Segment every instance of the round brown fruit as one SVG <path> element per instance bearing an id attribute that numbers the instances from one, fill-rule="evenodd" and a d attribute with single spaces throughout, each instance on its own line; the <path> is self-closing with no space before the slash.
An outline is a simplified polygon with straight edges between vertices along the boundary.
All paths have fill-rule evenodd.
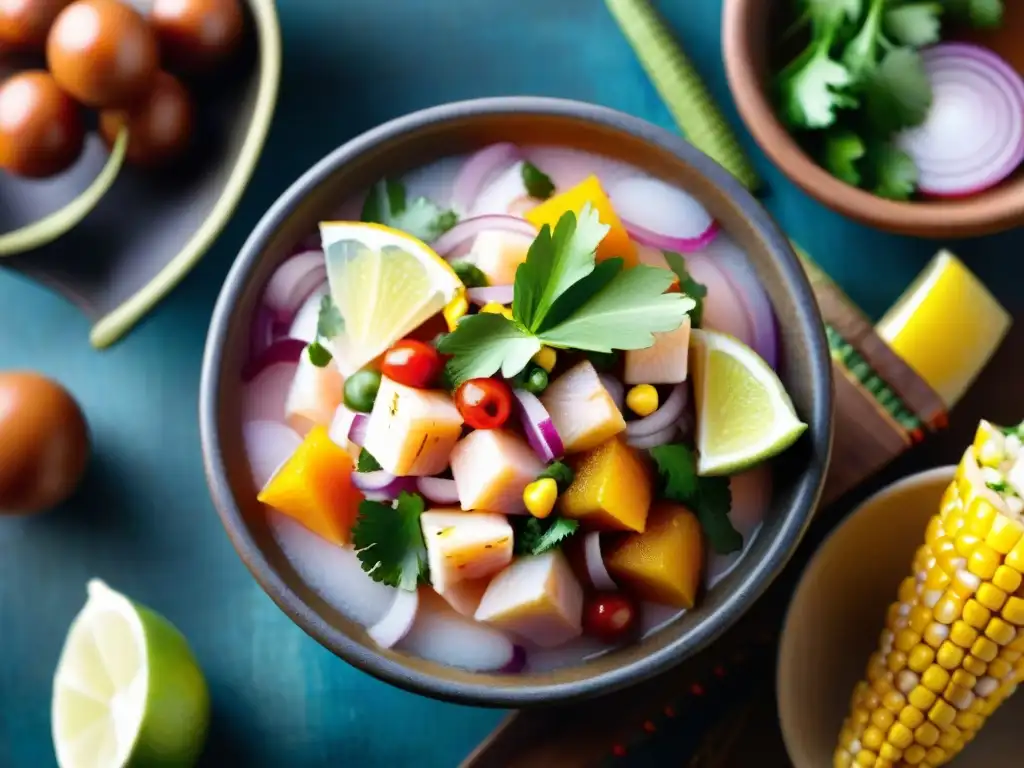
<path id="1" fill-rule="evenodd" d="M 161 50 L 175 68 L 191 72 L 204 70 L 227 57 L 238 45 L 244 29 L 243 11 L 239 0 L 153 0 L 149 18 L 158 36 Z"/>
<path id="2" fill-rule="evenodd" d="M 47 177 L 65 170 L 78 158 L 83 148 L 84 128 L 78 105 L 60 89 L 53 77 L 45 71 L 25 71 L 9 78 L 0 85 L 0 167 L 13 174 L 33 178 Z M 4 439 L 0 431 L 0 443 Z"/>
<path id="3" fill-rule="evenodd" d="M 0 0 L 0 44 L 23 50 L 41 49 L 45 43 L 48 31 L 58 14 L 72 0 Z"/>
<path id="4" fill-rule="evenodd" d="M 41 375 L 30 372 L 9 372 L 0 374 L 0 514 L 16 515 L 39 512 L 55 506 L 68 498 L 81 480 L 89 454 L 89 437 L 85 419 L 77 403 L 63 386 Z"/>
<path id="5" fill-rule="evenodd" d="M 156 36 L 153 30 L 136 10 L 116 0 L 76 0 L 59 14 L 50 31 L 46 43 L 46 52 L 49 68 L 60 87 L 82 103 L 97 108 L 123 107 L 142 96 L 151 85 L 159 66 L 159 54 Z"/>
<path id="6" fill-rule="evenodd" d="M 637 632 L 639 625 L 639 611 L 635 602 L 623 593 L 615 592 L 599 592 L 589 597 L 585 603 L 583 617 L 583 628 L 587 634 L 609 644 L 616 644 L 631 639 Z"/>
<path id="7" fill-rule="evenodd" d="M 135 165 L 145 167 L 159 166 L 181 155 L 188 145 L 192 133 L 194 112 L 191 98 L 182 84 L 172 75 L 162 71 L 157 74 L 150 92 L 142 99 L 125 110 L 104 110 L 100 116 L 100 132 L 108 146 L 112 146 L 121 128 L 127 126 L 129 133 L 127 161 Z"/>

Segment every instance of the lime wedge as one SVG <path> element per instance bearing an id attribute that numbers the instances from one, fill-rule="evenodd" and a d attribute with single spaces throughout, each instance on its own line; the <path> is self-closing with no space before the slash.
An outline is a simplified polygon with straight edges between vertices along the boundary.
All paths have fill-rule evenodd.
<path id="1" fill-rule="evenodd" d="M 52 734 L 59 768 L 116 768 L 127 765 L 191 766 L 196 762 L 204 744 L 209 718 L 209 696 L 205 680 L 183 636 L 166 619 L 134 603 L 96 579 L 88 583 L 88 600 L 71 625 L 55 674 L 52 704 Z"/>
<path id="2" fill-rule="evenodd" d="M 350 375 L 377 357 L 432 316 L 437 314 L 463 290 L 463 285 L 451 267 L 423 242 L 405 233 L 382 225 L 358 222 L 325 222 L 320 225 L 331 295 L 344 321 L 344 332 L 330 340 L 331 350 L 343 375 Z"/>
<path id="3" fill-rule="evenodd" d="M 698 474 L 708 476 L 733 474 L 757 464 L 785 450 L 805 431 L 807 425 L 797 417 L 790 398 L 776 374 L 757 353 L 732 336 L 708 330 L 694 330 L 691 335 L 691 354 L 697 421 Z"/>

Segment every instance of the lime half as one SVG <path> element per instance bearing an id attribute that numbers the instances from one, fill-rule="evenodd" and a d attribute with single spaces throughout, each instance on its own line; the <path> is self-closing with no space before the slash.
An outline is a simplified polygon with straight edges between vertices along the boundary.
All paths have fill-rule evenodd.
<path id="1" fill-rule="evenodd" d="M 733 474 L 757 464 L 785 450 L 805 431 L 807 425 L 797 417 L 790 398 L 775 373 L 756 352 L 732 336 L 708 330 L 694 330 L 691 335 L 692 368 L 697 419 L 698 474 L 708 476 Z"/>
<path id="2" fill-rule="evenodd" d="M 207 685 L 185 638 L 166 619 L 136 604 L 95 578 L 88 583 L 88 600 L 71 625 L 55 674 L 52 704 L 52 734 L 58 763 L 61 768 L 116 768 L 131 765 L 191 766 L 197 761 L 205 741 L 210 707 Z"/>

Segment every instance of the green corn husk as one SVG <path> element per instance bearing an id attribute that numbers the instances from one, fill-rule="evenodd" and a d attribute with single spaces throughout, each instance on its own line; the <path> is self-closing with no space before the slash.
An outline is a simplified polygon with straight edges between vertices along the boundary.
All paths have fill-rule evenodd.
<path id="1" fill-rule="evenodd" d="M 605 0 L 609 9 L 682 132 L 691 143 L 725 168 L 752 192 L 763 185 L 752 165 L 692 64 L 648 0 Z"/>

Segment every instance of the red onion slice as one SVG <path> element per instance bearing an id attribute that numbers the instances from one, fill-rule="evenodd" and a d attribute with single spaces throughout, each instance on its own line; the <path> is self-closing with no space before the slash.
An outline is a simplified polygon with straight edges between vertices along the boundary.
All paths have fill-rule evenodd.
<path id="1" fill-rule="evenodd" d="M 325 281 L 306 299 L 296 314 L 288 330 L 288 337 L 299 339 L 311 344 L 316 338 L 322 297 L 327 294 L 329 288 Z"/>
<path id="2" fill-rule="evenodd" d="M 283 465 L 294 453 L 302 443 L 302 438 L 293 430 L 279 422 L 260 420 L 245 423 L 243 427 L 243 437 L 254 483 L 257 489 L 262 489 Z"/>
<path id="3" fill-rule="evenodd" d="M 618 586 L 611 577 L 604 563 L 601 549 L 600 532 L 594 531 L 586 534 L 584 538 L 584 552 L 586 568 L 592 585 L 599 590 L 617 590 Z"/>
<path id="4" fill-rule="evenodd" d="M 498 143 L 486 147 L 469 157 L 454 179 L 451 202 L 453 207 L 459 212 L 463 214 L 471 209 L 478 196 L 499 172 L 518 162 L 521 157 L 519 148 L 513 143 Z"/>
<path id="5" fill-rule="evenodd" d="M 470 302 L 481 306 L 493 302 L 504 305 L 512 304 L 514 296 L 514 285 L 502 285 L 467 289 L 466 295 Z"/>
<path id="6" fill-rule="evenodd" d="M 277 334 L 278 325 L 274 313 L 268 308 L 262 305 L 257 308 L 255 319 L 253 321 L 250 336 L 250 343 L 249 360 L 254 361 L 260 358 L 273 342 Z"/>
<path id="7" fill-rule="evenodd" d="M 752 333 L 752 341 L 750 345 L 773 370 L 777 364 L 777 329 L 775 315 L 769 298 L 747 255 L 734 241 L 723 235 L 705 251 L 705 255 L 721 269 L 730 283 L 739 295 L 747 311 Z"/>
<path id="8" fill-rule="evenodd" d="M 521 419 L 528 442 L 537 455 L 545 462 L 550 462 L 564 455 L 564 446 L 547 410 L 538 398 L 531 393 L 520 389 L 515 389 L 514 393 L 519 403 Z"/>
<path id="9" fill-rule="evenodd" d="M 265 420 L 282 422 L 285 418 L 287 398 L 298 366 L 297 362 L 285 360 L 278 362 L 269 363 L 259 366 L 259 371 L 245 384 L 242 394 L 242 408 L 243 422 Z"/>
<path id="10" fill-rule="evenodd" d="M 410 630 L 415 620 L 419 605 L 418 590 L 411 590 L 397 589 L 392 603 L 386 614 L 374 625 L 367 630 L 369 636 L 382 648 L 391 648 L 403 639 Z"/>
<path id="11" fill-rule="evenodd" d="M 494 230 L 519 234 L 532 240 L 537 234 L 537 229 L 531 224 L 525 220 L 517 217 L 505 215 L 486 215 L 462 220 L 432 244 L 433 249 L 441 258 L 449 259 L 462 253 L 456 253 L 464 244 L 469 245 L 476 236 L 486 231 Z"/>
<path id="12" fill-rule="evenodd" d="M 419 477 L 417 481 L 417 489 L 427 499 L 436 504 L 448 505 L 459 503 L 459 496 L 455 481 L 451 479 L 432 477 Z"/>
<path id="13" fill-rule="evenodd" d="M 369 414 L 354 412 L 342 404 L 337 408 L 329 430 L 329 437 L 336 443 L 344 447 L 348 441 L 360 446 L 364 443 Z"/>
<path id="14" fill-rule="evenodd" d="M 611 374 L 601 373 L 599 378 L 603 386 L 619 410 L 623 411 L 625 403 L 625 386 L 621 381 Z"/>
<path id="15" fill-rule="evenodd" d="M 498 671 L 498 674 L 518 674 L 524 671 L 527 665 L 528 659 L 526 649 L 520 645 L 514 645 L 512 657 L 508 663 Z"/>
<path id="16" fill-rule="evenodd" d="M 628 438 L 639 438 L 646 437 L 663 430 L 677 421 L 683 413 L 689 399 L 689 390 L 685 382 L 674 386 L 669 396 L 655 412 L 643 418 L 631 422 L 627 425 L 626 432 Z"/>
<path id="17" fill-rule="evenodd" d="M 398 478 L 394 475 L 383 470 L 378 470 L 370 472 L 353 472 L 353 483 L 360 491 L 380 491 L 393 484 Z"/>
<path id="18" fill-rule="evenodd" d="M 933 95 L 932 105 L 924 123 L 897 136 L 897 145 L 912 158 L 919 171 L 918 187 L 925 194 L 942 197 L 961 197 L 984 191 L 1010 176 L 1024 160 L 1024 81 L 1010 65 L 990 50 L 967 43 L 944 43 L 922 51 L 923 63 L 932 85 Z"/>
<path id="19" fill-rule="evenodd" d="M 754 347 L 754 333 L 751 322 L 751 313 L 745 304 L 741 295 L 729 279 L 722 267 L 702 252 L 686 256 L 687 268 L 693 279 L 707 287 L 707 295 L 704 300 L 702 322 L 703 327 L 732 335 L 750 347 Z"/>
<path id="20" fill-rule="evenodd" d="M 676 187 L 651 177 L 635 176 L 617 181 L 608 192 L 614 207 L 631 237 L 641 244 L 666 250 L 691 253 L 706 247 L 717 235 L 719 227 L 710 214 L 695 198 Z"/>
<path id="21" fill-rule="evenodd" d="M 308 297 L 327 280 L 326 265 L 323 252 L 319 250 L 310 250 L 298 254 L 285 261 L 274 273 L 268 282 L 263 297 L 263 304 L 274 312 L 279 322 L 286 325 L 291 323 L 299 309 Z"/>
<path id="22" fill-rule="evenodd" d="M 242 378 L 243 383 L 248 383 L 252 381 L 264 371 L 273 366 L 286 363 L 292 365 L 297 365 L 308 344 L 300 340 L 291 338 L 283 338 L 275 341 L 268 346 L 259 357 L 250 361 L 247 365 L 243 367 Z"/>
<path id="23" fill-rule="evenodd" d="M 550 178 L 554 184 L 557 192 L 562 192 L 577 185 L 590 176 L 596 176 L 606 192 L 613 188 L 618 180 L 636 175 L 636 169 L 628 164 L 590 153 L 561 146 L 532 146 L 524 150 L 525 157 Z"/>
<path id="24" fill-rule="evenodd" d="M 635 449 L 641 450 L 645 450 L 667 444 L 673 441 L 676 437 L 678 430 L 674 422 L 663 429 L 648 435 L 633 437 L 627 437 L 627 444 Z"/>

